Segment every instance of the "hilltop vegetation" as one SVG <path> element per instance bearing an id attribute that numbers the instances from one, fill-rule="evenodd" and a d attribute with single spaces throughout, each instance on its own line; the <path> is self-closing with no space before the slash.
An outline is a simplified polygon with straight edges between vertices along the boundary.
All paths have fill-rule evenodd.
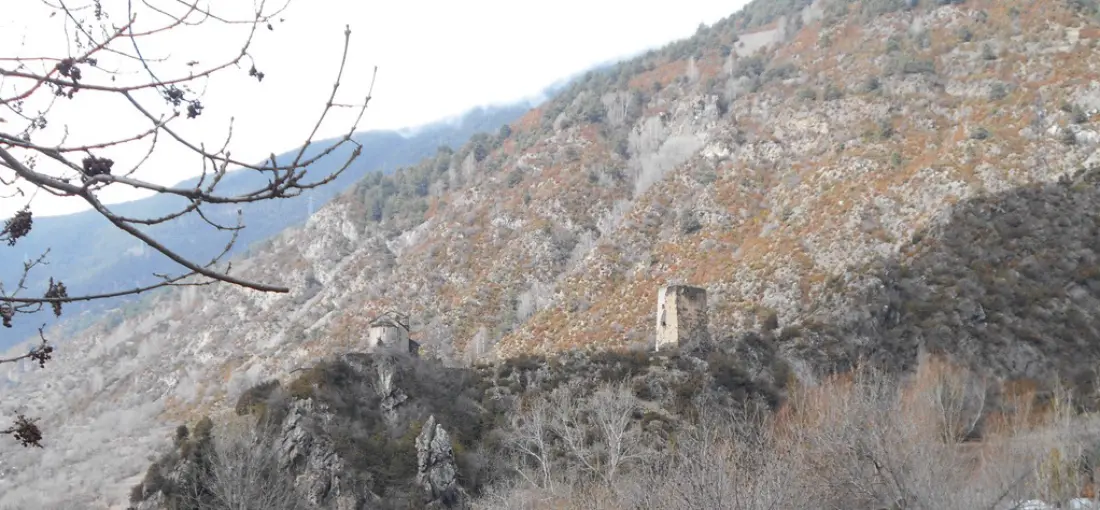
<path id="1" fill-rule="evenodd" d="M 281 484 L 297 478 L 304 496 L 327 507 L 349 498 L 360 505 L 369 500 L 380 508 L 421 508 L 437 499 L 420 487 L 426 467 L 419 455 L 425 446 L 417 440 L 426 424 L 438 424 L 446 430 L 455 482 L 448 507 L 480 496 L 491 486 L 516 481 L 511 463 L 531 439 L 530 406 L 549 411 L 539 399 L 553 398 L 559 418 L 596 427 L 599 419 L 615 420 L 616 434 L 628 434 L 630 443 L 622 445 L 624 456 L 663 449 L 705 401 L 710 406 L 740 407 L 751 402 L 764 407 L 778 405 L 778 389 L 787 382 L 767 374 L 754 381 L 731 355 L 715 352 L 702 358 L 687 354 L 664 359 L 645 354 L 576 353 L 553 359 L 527 358 L 473 368 L 448 368 L 435 360 L 424 360 L 401 354 L 345 354 L 299 372 L 286 381 L 268 380 L 242 393 L 236 404 L 236 417 L 217 424 L 208 418 L 200 419 L 193 435 L 182 425 L 173 448 L 152 465 L 131 494 L 133 504 L 172 508 L 217 507 L 216 494 L 226 489 L 226 479 L 212 476 L 220 462 L 242 462 L 214 450 L 221 425 L 243 420 L 252 432 L 227 436 L 223 441 L 254 441 L 273 453 L 251 461 L 273 464 L 286 472 Z M 607 460 L 601 446 L 585 452 L 580 436 L 553 447 L 563 469 L 585 471 L 585 476 L 614 478 L 616 473 L 594 468 Z M 617 406 L 613 416 L 588 415 L 606 405 Z"/>
<path id="2" fill-rule="evenodd" d="M 1100 461 L 1100 430 L 1095 415 L 1074 416 L 1071 396 L 1059 391 L 1044 396 L 1022 387 L 1000 387 L 978 375 L 934 357 L 924 357 L 912 377 L 899 378 L 865 366 L 815 387 L 786 387 L 784 402 L 768 402 L 730 353 L 713 351 L 703 360 L 699 351 L 660 358 L 640 353 L 624 355 L 571 353 L 550 360 L 527 358 L 471 369 L 446 369 L 436 362 L 397 355 L 349 354 L 314 366 L 285 384 L 270 380 L 243 393 L 228 427 L 203 418 L 192 433 L 181 424 L 173 448 L 152 465 L 130 495 L 135 508 L 225 508 L 223 501 L 244 489 L 258 498 L 281 494 L 267 509 L 342 508 L 348 505 L 390 509 L 435 508 L 651 508 L 674 509 L 723 508 L 1006 508 L 1030 498 L 1059 503 L 1093 495 L 1095 462 Z M 434 430 L 446 443 L 427 443 L 424 430 Z"/>

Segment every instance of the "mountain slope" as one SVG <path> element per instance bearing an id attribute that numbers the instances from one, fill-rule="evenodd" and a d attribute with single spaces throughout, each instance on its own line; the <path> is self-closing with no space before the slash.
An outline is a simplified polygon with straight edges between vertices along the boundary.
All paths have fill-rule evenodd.
<path id="1" fill-rule="evenodd" d="M 149 298 L 132 315 L 97 324 L 73 340 L 44 372 L 25 365 L 9 372 L 12 399 L 43 415 L 54 453 L 6 452 L 11 498 L 32 494 L 39 482 L 86 493 L 83 480 L 121 499 L 143 467 L 134 461 L 164 443 L 173 424 L 219 408 L 257 382 L 312 364 L 322 355 L 360 348 L 372 315 L 390 307 L 409 311 L 424 350 L 453 360 L 571 349 L 646 346 L 651 340 L 657 288 L 672 282 L 707 286 L 713 337 L 731 343 L 745 330 L 780 327 L 777 349 L 804 380 L 865 355 L 904 368 L 920 348 L 944 351 L 1002 377 L 1048 379 L 1100 358 L 1095 346 L 1097 233 L 1090 211 L 1096 203 L 1094 179 L 1077 171 L 1100 163 L 1098 126 L 1100 21 L 1077 2 L 970 2 L 905 9 L 902 1 L 759 1 L 692 38 L 584 78 L 509 127 L 392 175 L 362 180 L 305 222 L 259 245 L 235 266 L 244 276 L 286 283 L 291 295 L 265 295 L 236 288 L 182 289 Z"/>
<path id="2" fill-rule="evenodd" d="M 435 153 L 440 146 L 459 146 L 475 133 L 496 129 L 520 116 L 531 106 L 524 103 L 475 109 L 454 120 L 426 125 L 407 135 L 394 131 L 373 131 L 356 134 L 353 138 L 363 146 L 362 155 L 333 182 L 297 198 L 239 205 L 209 204 L 203 211 L 211 220 L 225 224 L 236 224 L 238 208 L 242 211 L 246 229 L 239 232 L 238 241 L 229 254 L 246 253 L 250 244 L 269 237 L 291 225 L 298 225 L 342 190 L 371 172 L 391 173 L 401 166 L 412 164 Z M 125 290 L 148 283 L 154 274 L 177 269 L 175 263 L 119 230 L 95 212 L 89 211 L 70 215 L 36 218 L 32 233 L 20 242 L 12 255 L 33 258 L 50 249 L 49 266 L 33 272 L 27 284 L 30 289 L 45 289 L 50 277 L 66 283 L 71 293 L 91 294 Z M 188 216 L 176 221 L 143 229 L 185 257 L 204 260 L 221 251 L 231 238 L 227 233 L 210 230 L 198 217 Z M 117 213 L 131 217 L 154 217 L 181 209 L 185 203 L 179 197 L 153 196 L 116 206 Z M 68 306 L 66 318 L 76 318 L 68 323 L 75 330 L 98 318 L 100 312 L 134 300 L 128 297 L 87 303 L 74 303 Z M 258 173 L 235 171 L 229 173 L 219 185 L 220 192 L 229 195 L 263 186 L 267 179 Z M 5 349 L 36 334 L 41 323 L 36 320 L 17 320 L 0 341 L 0 348 Z M 327 175 L 343 165 L 351 151 L 342 149 L 309 168 L 318 175 Z M 1 277 L 6 283 L 19 279 L 20 264 L 7 264 Z M 78 239 L 90 240 L 92 244 L 70 244 L 59 240 Z M 177 187 L 195 185 L 197 178 L 180 182 Z M 310 149 L 316 151 L 328 145 L 325 141 Z"/>

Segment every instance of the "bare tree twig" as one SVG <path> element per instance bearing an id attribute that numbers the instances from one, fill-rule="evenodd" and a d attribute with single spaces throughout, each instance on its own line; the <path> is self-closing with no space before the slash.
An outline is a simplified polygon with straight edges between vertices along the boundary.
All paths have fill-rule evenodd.
<path id="1" fill-rule="evenodd" d="M 260 83 L 264 77 L 251 50 L 261 29 L 273 30 L 271 23 L 289 8 L 290 0 L 269 9 L 267 0 L 257 0 L 241 19 L 220 10 L 228 3 L 193 0 L 127 0 L 122 25 L 113 24 L 99 1 L 77 6 L 69 0 L 42 0 L 43 4 L 55 11 L 68 47 L 54 55 L 41 51 L 0 55 L 0 105 L 5 113 L 0 120 L 0 184 L 6 187 L 3 198 L 25 200 L 27 206 L 3 224 L 0 240 L 14 246 L 31 232 L 34 224 L 30 204 L 39 191 L 85 204 L 117 229 L 171 260 L 178 270 L 154 272 L 153 279 L 119 291 L 70 293 L 64 282 L 51 278 L 41 295 L 30 294 L 30 288 L 39 285 L 29 276 L 46 265 L 48 251 L 36 259 L 24 261 L 20 277 L 8 287 L 0 281 L 0 317 L 9 328 L 16 316 L 50 309 L 60 317 L 63 304 L 118 298 L 175 286 L 204 286 L 223 283 L 264 292 L 289 292 L 289 288 L 231 274 L 232 264 L 226 262 L 246 225 L 239 209 L 235 226 L 210 213 L 209 207 L 295 197 L 306 191 L 335 181 L 361 153 L 363 147 L 352 138 L 369 105 L 378 69 L 374 70 L 362 104 L 339 100 L 350 53 L 351 29 L 345 25 L 339 64 L 319 115 L 294 157 L 280 162 L 274 155 L 260 162 L 246 162 L 231 156 L 235 120 L 230 118 L 226 137 L 209 149 L 205 142 L 189 139 L 177 125 L 204 114 L 203 94 L 215 75 L 242 68 Z M 115 96 L 140 116 L 126 132 L 106 139 L 71 141 L 67 122 L 57 129 L 60 141 L 47 142 L 40 139 L 57 117 L 51 113 L 58 101 L 90 101 Z M 172 68 L 172 51 L 154 45 L 161 35 L 208 24 L 240 32 L 239 44 L 204 66 L 193 60 Z M 194 214 L 203 228 L 232 233 L 228 242 L 205 263 L 171 248 L 154 231 L 140 228 L 174 221 Z M 157 170 L 148 164 L 163 142 L 178 144 L 196 167 L 197 184 L 168 186 L 152 181 Z M 146 214 L 124 213 L 107 204 L 101 193 L 107 189 L 128 188 L 184 199 L 169 210 Z M 333 107 L 360 109 L 346 131 L 318 148 L 316 140 Z M 237 168 L 262 172 L 268 179 L 248 189 L 223 192 L 220 188 L 229 173 Z M 0 358 L 0 365 L 31 359 L 43 366 L 53 350 L 40 327 L 40 341 L 26 353 Z M 34 420 L 21 418 L 14 427 L 0 432 L 14 435 L 27 445 L 39 445 L 40 434 Z M 348 157 L 317 175 L 313 165 L 349 145 Z M 137 163 L 119 169 L 112 158 L 133 154 Z"/>

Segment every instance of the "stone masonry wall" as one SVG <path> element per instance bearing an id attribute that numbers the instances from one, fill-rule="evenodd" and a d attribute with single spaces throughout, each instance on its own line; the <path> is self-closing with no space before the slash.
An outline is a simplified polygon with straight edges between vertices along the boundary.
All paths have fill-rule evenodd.
<path id="1" fill-rule="evenodd" d="M 705 341 L 708 337 L 707 299 L 705 289 L 697 287 L 677 285 L 659 289 L 656 332 L 656 350 L 661 351 Z"/>

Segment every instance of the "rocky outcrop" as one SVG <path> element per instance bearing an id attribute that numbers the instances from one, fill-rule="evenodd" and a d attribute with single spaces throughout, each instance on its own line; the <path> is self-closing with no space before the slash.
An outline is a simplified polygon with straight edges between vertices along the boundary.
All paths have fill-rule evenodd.
<path id="1" fill-rule="evenodd" d="M 151 466 L 142 483 L 134 487 L 132 499 L 141 499 L 131 506 L 131 510 L 158 510 L 178 507 L 180 496 L 187 505 L 191 495 L 207 493 L 206 481 L 217 484 L 224 474 L 238 469 L 253 470 L 270 468 L 287 478 L 274 484 L 292 483 L 293 487 L 285 495 L 297 493 L 299 502 L 320 510 L 360 510 L 380 500 L 348 467 L 348 463 L 337 451 L 332 441 L 317 425 L 331 415 L 313 399 L 291 401 L 279 414 L 283 418 L 274 420 L 251 439 L 244 447 L 265 451 L 251 460 L 271 459 L 273 464 L 237 464 L 242 458 L 231 454 L 224 458 L 223 448 L 212 445 L 223 440 L 215 431 L 213 439 L 193 441 L 185 438 L 178 441 L 175 449 L 167 453 Z M 212 476 L 198 474 L 212 465 L 217 465 Z M 228 489 L 221 485 L 213 494 L 225 494 Z M 285 508 L 299 508 L 289 503 Z"/>
<path id="2" fill-rule="evenodd" d="M 292 402 L 286 416 L 281 425 L 278 442 L 279 448 L 278 455 L 281 469 L 294 473 L 298 489 L 309 503 L 320 508 L 338 510 L 352 510 L 361 508 L 367 501 L 375 501 L 379 498 L 347 475 L 349 471 L 345 469 L 346 463 L 337 453 L 331 441 L 316 432 L 310 421 L 319 418 L 323 421 L 326 413 L 311 398 Z"/>
<path id="3" fill-rule="evenodd" d="M 396 423 L 398 408 L 409 399 L 408 395 L 394 383 L 397 375 L 397 367 L 391 358 L 385 358 L 375 363 L 374 370 L 377 378 L 374 385 L 375 390 L 381 399 L 380 407 L 387 421 L 392 425 Z"/>
<path id="4" fill-rule="evenodd" d="M 416 440 L 418 466 L 417 475 L 417 483 L 430 495 L 432 507 L 447 508 L 463 508 L 466 498 L 457 482 L 457 468 L 450 437 L 444 428 L 436 422 L 434 414 L 428 420 Z"/>

